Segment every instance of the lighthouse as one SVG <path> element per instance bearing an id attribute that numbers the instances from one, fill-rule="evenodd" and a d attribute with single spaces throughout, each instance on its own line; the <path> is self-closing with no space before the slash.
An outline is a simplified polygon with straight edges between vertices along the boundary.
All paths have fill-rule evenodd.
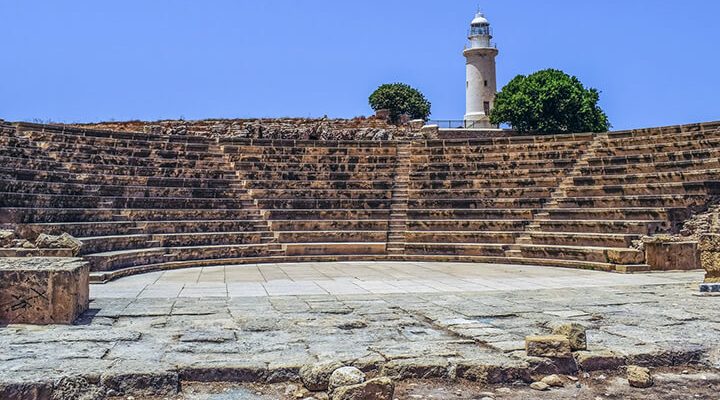
<path id="1" fill-rule="evenodd" d="M 466 59 L 466 102 L 465 127 L 470 128 L 493 128 L 489 119 L 490 112 L 493 108 L 497 89 L 496 78 L 496 57 L 499 51 L 491 41 L 493 37 L 489 21 L 485 17 L 483 13 L 478 12 L 472 21 L 468 37 L 470 44 L 463 52 Z"/>

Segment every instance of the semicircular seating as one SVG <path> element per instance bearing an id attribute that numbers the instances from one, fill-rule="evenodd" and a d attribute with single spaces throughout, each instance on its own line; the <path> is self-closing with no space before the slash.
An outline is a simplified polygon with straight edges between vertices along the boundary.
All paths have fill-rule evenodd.
<path id="1" fill-rule="evenodd" d="M 421 260 L 517 263 L 626 271 L 646 269 L 643 253 L 632 246 L 643 235 L 672 231 L 694 211 L 703 209 L 717 195 L 720 167 L 720 122 L 610 133 L 480 139 L 400 141 L 314 141 L 243 139 L 105 131 L 60 126 L 19 123 L 0 126 L 0 223 L 15 225 L 20 235 L 31 240 L 41 233 L 68 233 L 83 241 L 82 256 L 90 262 L 93 280 L 100 281 L 152 270 L 215 265 L 295 261 L 376 260 Z M 17 249 L 0 249 L 0 255 L 35 254 Z"/>

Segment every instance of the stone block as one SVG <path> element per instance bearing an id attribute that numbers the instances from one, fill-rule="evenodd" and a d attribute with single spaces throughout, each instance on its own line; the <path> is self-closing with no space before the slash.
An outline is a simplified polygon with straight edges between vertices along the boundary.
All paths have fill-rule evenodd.
<path id="1" fill-rule="evenodd" d="M 470 360 L 459 362 L 456 367 L 456 377 L 483 384 L 496 384 L 517 381 L 532 382 L 530 374 L 531 369 L 529 364 L 522 361 L 518 361 L 507 363 L 506 360 L 500 360 L 488 362 L 481 360 Z"/>
<path id="2" fill-rule="evenodd" d="M 326 362 L 306 365 L 301 368 L 299 372 L 299 375 L 305 387 L 311 391 L 320 391 L 327 390 L 328 388 L 330 377 L 335 370 L 343 367 L 342 363 L 335 361 L 328 361 Z"/>
<path id="3" fill-rule="evenodd" d="M 562 387 L 564 386 L 564 382 L 563 378 L 559 375 L 555 374 L 552 374 L 541 379 L 541 382 L 551 387 Z"/>
<path id="4" fill-rule="evenodd" d="M 584 371 L 612 370 L 616 369 L 625 364 L 625 361 L 623 357 L 611 351 L 582 351 L 574 354 L 578 367 Z"/>
<path id="5" fill-rule="evenodd" d="M 0 230 L 0 247 L 3 247 L 10 246 L 13 242 L 15 238 L 15 232 L 11 230 Z"/>
<path id="6" fill-rule="evenodd" d="M 83 243 L 79 240 L 66 233 L 62 233 L 61 235 L 50 235 L 42 233 L 37 238 L 35 242 L 36 247 L 44 249 L 69 249 L 73 256 L 78 255 L 83 245 Z"/>
<path id="7" fill-rule="evenodd" d="M 545 391 L 550 389 L 550 386 L 547 384 L 543 382 L 539 381 L 540 382 L 533 382 L 530 386 L 531 389 L 541 391 Z"/>
<path id="8" fill-rule="evenodd" d="M 620 250 L 612 249 L 608 249 L 606 252 L 608 262 L 615 264 L 640 264 L 644 262 L 644 254 L 639 251 L 635 251 L 624 249 Z"/>
<path id="9" fill-rule="evenodd" d="M 340 387 L 333 392 L 332 397 L 333 400 L 392 400 L 394 393 L 394 384 L 391 379 L 384 377 L 379 377 L 356 385 Z"/>
<path id="10" fill-rule="evenodd" d="M 698 249 L 701 251 L 713 251 L 720 252 L 720 234 L 704 234 L 699 238 Z"/>
<path id="11" fill-rule="evenodd" d="M 631 387 L 640 388 L 648 388 L 654 385 L 654 381 L 650 373 L 649 369 L 637 366 L 627 366 L 627 378 L 629 383 Z"/>
<path id="12" fill-rule="evenodd" d="M 15 323 L 38 324 L 70 324 L 89 307 L 89 269 L 86 262 L 76 258 L 0 258 L 0 323 L 7 324 Z"/>
<path id="13" fill-rule="evenodd" d="M 700 254 L 700 266 L 709 274 L 716 274 L 720 272 L 720 252 L 710 251 L 701 251 Z"/>
<path id="14" fill-rule="evenodd" d="M 542 357 L 565 358 L 572 357 L 570 341 L 566 336 L 558 335 L 551 335 L 547 336 L 528 336 L 525 340 L 527 356 Z"/>
<path id="15" fill-rule="evenodd" d="M 349 366 L 336 368 L 330 375 L 327 389 L 331 392 L 338 388 L 361 384 L 361 383 L 365 382 L 365 375 L 362 371 L 355 367 Z"/>
<path id="16" fill-rule="evenodd" d="M 700 259 L 696 242 L 645 242 L 645 262 L 650 266 L 652 271 L 685 270 L 694 270 L 700 268 Z"/>
<path id="17" fill-rule="evenodd" d="M 586 329 L 583 325 L 576 323 L 566 323 L 557 325 L 553 329 L 553 335 L 559 335 L 567 337 L 570 342 L 571 349 L 574 351 L 587 349 Z"/>

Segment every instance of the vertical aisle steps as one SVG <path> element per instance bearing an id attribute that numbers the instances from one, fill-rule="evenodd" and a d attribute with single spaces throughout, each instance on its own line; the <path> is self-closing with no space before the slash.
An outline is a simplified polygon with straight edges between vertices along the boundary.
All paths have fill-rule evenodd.
<path id="1" fill-rule="evenodd" d="M 553 211 L 563 211 L 562 200 L 567 199 L 571 196 L 567 191 L 575 186 L 575 179 L 583 176 L 583 171 L 589 167 L 589 161 L 597 157 L 599 152 L 608 141 L 608 133 L 598 133 L 593 136 L 593 140 L 553 191 L 548 202 L 534 212 L 531 222 L 525 226 L 524 233 L 516 238 L 515 243 L 506 252 L 506 258 L 525 258 L 523 251 L 535 247 L 541 247 L 545 245 L 553 246 L 553 241 L 549 236 L 557 236 L 556 245 L 568 251 L 572 251 L 572 248 L 578 246 L 589 249 L 591 245 L 579 243 L 575 244 L 565 243 L 570 238 L 578 238 L 570 240 L 577 240 L 585 234 L 599 237 L 603 236 L 590 230 L 586 232 L 582 229 L 555 230 L 547 231 L 543 224 L 549 222 L 563 222 L 552 215 Z M 584 267 L 614 270 L 620 272 L 637 272 L 649 270 L 648 265 L 635 263 L 623 264 L 616 264 L 612 261 L 606 261 L 605 266 L 600 263 L 588 263 Z M 606 252 L 617 251 L 609 247 L 614 245 L 605 244 L 598 248 L 608 246 Z M 583 267 L 582 262 L 576 262 L 574 266 Z M 540 242 L 535 242 L 538 237 L 543 238 Z M 568 222 L 582 222 L 580 221 L 564 221 Z"/>
<path id="2" fill-rule="evenodd" d="M 254 221 L 253 228 L 262 233 L 260 243 L 267 246 L 267 251 L 269 256 L 284 256 L 284 250 L 277 240 L 277 235 L 272 231 L 272 227 L 269 221 L 264 214 L 264 211 L 260 208 L 257 200 L 252 197 L 246 183 L 237 166 L 235 161 L 231 160 L 228 154 L 218 145 L 218 151 L 223 153 L 227 164 L 234 173 L 232 177 L 236 182 L 229 186 L 241 190 L 241 204 L 244 210 L 251 210 L 250 218 Z"/>
<path id="3" fill-rule="evenodd" d="M 516 244 L 532 244 L 532 238 L 530 233 L 541 231 L 541 225 L 536 221 L 545 220 L 549 218 L 549 213 L 544 209 L 554 209 L 559 207 L 558 199 L 568 197 L 565 189 L 574 185 L 573 178 L 582 175 L 582 168 L 588 166 L 588 160 L 596 156 L 596 151 L 601 147 L 603 142 L 608 137 L 607 133 L 595 134 L 592 142 L 579 158 L 572 168 L 559 183 L 550 196 L 550 200 L 544 205 L 543 209 L 538 211 L 533 214 L 533 219 L 525 228 L 525 234 L 518 236 L 516 240 Z M 517 250 L 510 250 L 510 252 L 517 252 Z"/>
<path id="4" fill-rule="evenodd" d="M 397 144 L 397 163 L 395 169 L 395 178 L 392 192 L 390 220 L 389 219 L 386 250 L 389 258 L 399 257 L 405 254 L 405 244 L 407 224 L 408 192 L 412 142 L 401 142 Z"/>

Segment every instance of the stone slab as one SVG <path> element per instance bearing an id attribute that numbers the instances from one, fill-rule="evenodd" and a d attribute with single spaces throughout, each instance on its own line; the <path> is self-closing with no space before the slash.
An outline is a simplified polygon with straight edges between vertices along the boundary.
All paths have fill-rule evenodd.
<path id="1" fill-rule="evenodd" d="M 89 308 L 89 268 L 85 262 L 76 258 L 2 258 L 0 262 L 0 324 L 70 324 Z"/>
<path id="2" fill-rule="evenodd" d="M 697 246 L 697 242 L 669 242 L 665 243 L 659 242 L 654 242 L 650 243 L 645 243 L 645 262 L 650 266 L 652 271 L 687 270 L 691 270 L 700 269 L 700 257 Z"/>

